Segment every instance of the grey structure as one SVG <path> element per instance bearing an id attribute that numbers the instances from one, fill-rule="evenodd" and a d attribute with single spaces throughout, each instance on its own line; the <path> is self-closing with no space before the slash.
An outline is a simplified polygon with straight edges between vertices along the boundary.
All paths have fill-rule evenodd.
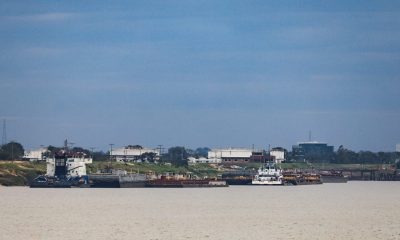
<path id="1" fill-rule="evenodd" d="M 334 155 L 334 147 L 330 146 L 326 143 L 312 142 L 303 142 L 297 144 L 299 145 L 295 145 L 292 147 L 292 151 L 293 159 L 297 161 L 308 161 L 315 162 L 330 161 L 333 159 Z"/>

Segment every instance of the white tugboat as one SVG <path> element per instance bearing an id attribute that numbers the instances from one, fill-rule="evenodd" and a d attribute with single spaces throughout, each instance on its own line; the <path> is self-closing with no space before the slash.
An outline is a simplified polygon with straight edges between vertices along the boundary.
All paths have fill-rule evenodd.
<path id="1" fill-rule="evenodd" d="M 31 182 L 30 187 L 48 188 L 66 188 L 74 186 L 82 186 L 87 185 L 88 181 L 86 170 L 86 164 L 92 163 L 92 158 L 86 156 L 82 153 L 75 153 L 69 150 L 67 144 L 67 140 L 65 140 L 65 145 L 63 150 L 56 152 L 53 158 L 47 158 L 46 162 L 47 168 L 46 175 L 37 177 Z"/>
<path id="2" fill-rule="evenodd" d="M 267 163 L 258 170 L 258 174 L 256 175 L 252 181 L 252 185 L 282 185 L 284 184 L 282 170 L 277 168 L 276 167 L 275 165 L 271 163 Z"/>

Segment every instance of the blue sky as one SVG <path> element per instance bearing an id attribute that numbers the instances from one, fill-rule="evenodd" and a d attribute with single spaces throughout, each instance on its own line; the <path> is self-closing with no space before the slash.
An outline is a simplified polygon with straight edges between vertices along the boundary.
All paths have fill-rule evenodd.
<path id="1" fill-rule="evenodd" d="M 65 137 L 80 146 L 106 150 L 109 143 L 118 145 L 139 144 L 151 147 L 161 144 L 168 146 L 183 145 L 191 148 L 204 146 L 217 147 L 281 146 L 289 148 L 297 142 L 307 140 L 309 129 L 313 134 L 313 140 L 327 142 L 337 147 L 341 145 L 356 150 L 393 151 L 396 143 L 400 142 L 400 1 L 224 1 L 0 1 L 0 117 L 8 119 L 7 137 L 21 142 L 27 148 L 35 148 L 43 144 L 61 145 Z"/>

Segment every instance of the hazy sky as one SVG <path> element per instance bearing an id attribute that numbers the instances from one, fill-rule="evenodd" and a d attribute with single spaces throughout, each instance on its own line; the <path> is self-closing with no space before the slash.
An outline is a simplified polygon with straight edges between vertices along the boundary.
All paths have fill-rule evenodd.
<path id="1" fill-rule="evenodd" d="M 192 147 L 248 147 L 255 143 L 255 147 L 280 146 L 288 148 L 300 141 L 308 140 L 308 131 L 312 130 L 313 140 L 327 142 L 337 147 L 341 145 L 354 150 L 394 151 L 395 144 L 400 142 L 400 1 L 235 1 L 231 0 L 187 1 L 0 1 L 0 117 L 7 117 L 7 138 L 21 142 L 27 149 L 50 144 L 61 146 L 65 137 L 80 146 L 106 150 L 110 142 L 118 145 L 139 144 L 150 147 L 163 144 L 167 147 L 177 145 Z"/>

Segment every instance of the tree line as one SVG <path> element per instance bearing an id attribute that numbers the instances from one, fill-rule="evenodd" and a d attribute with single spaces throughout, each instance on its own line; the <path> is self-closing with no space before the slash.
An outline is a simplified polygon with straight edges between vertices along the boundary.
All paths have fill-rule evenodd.
<path id="1" fill-rule="evenodd" d="M 346 164 L 392 164 L 397 162 L 400 157 L 400 153 L 396 152 L 379 152 L 363 151 L 355 152 L 351 150 L 347 149 L 342 146 L 341 145 L 335 153 L 333 158 L 331 162 L 333 163 Z"/>

